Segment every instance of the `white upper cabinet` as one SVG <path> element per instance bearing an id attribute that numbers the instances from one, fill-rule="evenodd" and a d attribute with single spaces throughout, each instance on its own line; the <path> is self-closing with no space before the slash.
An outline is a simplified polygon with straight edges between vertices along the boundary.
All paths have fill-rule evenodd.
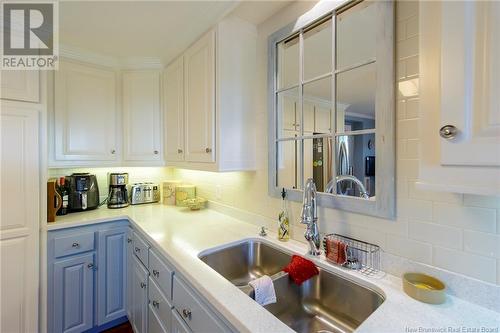
<path id="1" fill-rule="evenodd" d="M 35 70 L 3 70 L 0 75 L 1 79 L 1 87 L 0 91 L 1 93 L 0 98 L 28 102 L 38 103 L 40 99 L 39 96 L 39 71 Z"/>
<path id="2" fill-rule="evenodd" d="M 186 50 L 181 57 L 169 65 L 165 73 L 164 107 L 166 136 L 165 149 L 167 165 L 185 168 L 213 171 L 251 170 L 255 168 L 255 130 L 254 87 L 256 68 L 256 27 L 241 19 L 229 17 L 225 19 Z"/>
<path id="3" fill-rule="evenodd" d="M 59 70 L 55 71 L 54 114 L 54 146 L 55 160 L 65 161 L 117 161 L 117 130 L 118 114 L 116 104 L 116 75 L 115 71 L 94 66 L 74 63 L 66 61 L 60 61 Z"/>
<path id="4" fill-rule="evenodd" d="M 164 119 L 165 129 L 165 159 L 168 161 L 184 161 L 184 74 L 183 57 L 181 57 L 166 68 L 164 75 L 164 101 L 165 115 Z"/>
<path id="5" fill-rule="evenodd" d="M 215 52 L 215 35 L 214 31 L 210 31 L 189 48 L 184 55 L 185 69 L 185 97 L 186 141 L 186 146 L 185 159 L 189 162 L 215 162 Z"/>
<path id="6" fill-rule="evenodd" d="M 500 194 L 500 15 L 500 2 L 421 2 L 421 9 L 421 91 L 420 110 L 422 114 L 420 130 L 422 144 L 421 147 L 420 186 L 445 191 L 482 194 L 487 195 Z"/>
<path id="7" fill-rule="evenodd" d="M 161 161 L 162 157 L 161 140 L 162 142 L 161 129 L 160 98 L 160 72 L 156 70 L 140 70 L 136 71 L 124 71 L 122 77 L 122 98 L 124 134 L 124 161 Z"/>

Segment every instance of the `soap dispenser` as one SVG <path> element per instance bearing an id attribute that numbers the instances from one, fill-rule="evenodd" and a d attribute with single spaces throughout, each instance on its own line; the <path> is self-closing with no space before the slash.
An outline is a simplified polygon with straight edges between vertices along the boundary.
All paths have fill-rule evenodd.
<path id="1" fill-rule="evenodd" d="M 288 241 L 290 238 L 290 229 L 289 218 L 288 213 L 286 207 L 286 192 L 284 188 L 283 188 L 281 193 L 282 199 L 282 209 L 280 213 L 279 212 L 278 223 L 278 240 L 283 241 Z"/>

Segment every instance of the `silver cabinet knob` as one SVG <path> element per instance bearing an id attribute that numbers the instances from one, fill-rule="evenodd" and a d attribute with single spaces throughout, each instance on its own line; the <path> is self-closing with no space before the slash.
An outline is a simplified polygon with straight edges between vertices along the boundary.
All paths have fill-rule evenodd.
<path id="1" fill-rule="evenodd" d="M 144 289 L 146 287 L 146 283 L 145 282 L 141 282 L 140 285 L 140 287 Z"/>
<path id="2" fill-rule="evenodd" d="M 127 243 L 131 243 L 132 241 L 132 239 L 131 238 L 127 238 Z"/>
<path id="3" fill-rule="evenodd" d="M 205 149 L 206 153 L 211 153 L 212 151 L 212 149 L 211 148 L 207 148 Z"/>
<path id="4" fill-rule="evenodd" d="M 114 150 L 113 148 L 111 151 L 111 154 L 115 154 L 116 152 L 115 148 Z"/>
<path id="5" fill-rule="evenodd" d="M 458 132 L 458 130 L 455 126 L 451 125 L 446 125 L 442 127 L 441 127 L 439 131 L 440 136 L 445 139 L 451 139 L 455 138 Z"/>
<path id="6" fill-rule="evenodd" d="M 183 150 L 182 149 L 178 149 L 177 151 L 179 154 L 183 153 Z"/>
<path id="7" fill-rule="evenodd" d="M 135 248 L 135 252 L 140 252 L 140 248 L 136 247 Z"/>
<path id="8" fill-rule="evenodd" d="M 76 242 L 72 244 L 73 249 L 74 248 L 78 248 L 80 245 L 80 244 Z"/>
<path id="9" fill-rule="evenodd" d="M 159 152 L 160 151 L 156 150 L 154 152 L 155 155 L 159 154 Z"/>
<path id="10" fill-rule="evenodd" d="M 154 269 L 153 268 L 152 274 L 153 272 L 153 276 L 158 277 L 159 277 L 159 271 Z"/>
<path id="11" fill-rule="evenodd" d="M 95 269 L 95 267 L 93 263 L 90 263 L 86 266 L 90 269 Z"/>
<path id="12" fill-rule="evenodd" d="M 159 308 L 159 304 L 160 304 L 158 301 L 154 300 L 153 299 L 152 304 L 154 307 Z"/>
<path id="13" fill-rule="evenodd" d="M 182 314 L 184 318 L 189 318 L 190 320 L 191 316 L 191 311 L 188 309 L 183 309 L 182 312 Z"/>

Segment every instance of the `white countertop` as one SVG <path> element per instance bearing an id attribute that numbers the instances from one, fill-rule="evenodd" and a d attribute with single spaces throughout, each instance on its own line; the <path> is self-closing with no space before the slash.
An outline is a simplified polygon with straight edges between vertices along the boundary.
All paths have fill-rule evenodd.
<path id="1" fill-rule="evenodd" d="M 175 266 L 177 271 L 195 287 L 226 319 L 230 323 L 241 332 L 294 332 L 288 327 L 200 260 L 197 255 L 203 251 L 248 238 L 258 238 L 258 227 L 210 209 L 196 211 L 157 204 L 151 204 L 111 210 L 106 208 L 59 217 L 57 222 L 48 224 L 44 229 L 52 230 L 122 219 L 127 219 L 146 236 L 151 243 Z M 386 275 L 380 278 L 369 278 L 358 272 L 351 271 L 329 264 L 321 257 L 312 259 L 320 267 L 346 277 L 381 293 L 387 300 L 355 331 L 360 332 L 425 332 L 424 328 L 434 332 L 482 332 L 500 332 L 500 313 L 492 311 L 449 295 L 446 302 L 440 305 L 431 305 L 419 302 L 406 295 L 402 290 L 401 279 L 391 275 Z M 275 233 L 269 233 L 265 240 L 285 249 L 303 255 L 307 249 L 305 244 L 291 240 L 285 243 L 277 241 Z"/>

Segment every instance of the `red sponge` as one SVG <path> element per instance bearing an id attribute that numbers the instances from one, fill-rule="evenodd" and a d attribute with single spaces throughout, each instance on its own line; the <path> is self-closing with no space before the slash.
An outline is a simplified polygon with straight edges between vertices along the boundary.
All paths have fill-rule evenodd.
<path id="1" fill-rule="evenodd" d="M 295 284 L 300 285 L 307 280 L 314 276 L 320 274 L 315 264 L 311 261 L 297 255 L 293 255 L 292 259 L 288 265 L 282 270 L 288 273 L 290 278 L 294 281 Z"/>

